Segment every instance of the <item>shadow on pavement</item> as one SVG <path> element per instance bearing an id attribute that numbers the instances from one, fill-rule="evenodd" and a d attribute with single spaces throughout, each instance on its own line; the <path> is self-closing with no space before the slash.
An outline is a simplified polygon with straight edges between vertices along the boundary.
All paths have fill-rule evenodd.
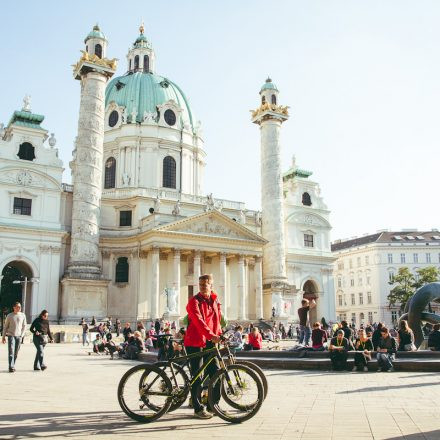
<path id="1" fill-rule="evenodd" d="M 440 437 L 440 430 L 434 430 L 436 431 L 431 431 L 418 433 L 410 434 L 405 434 L 404 437 L 405 440 L 427 439 L 428 440 L 438 440 Z M 393 440 L 402 439 L 403 437 L 399 436 L 400 437 L 392 437 L 385 439 L 388 440 Z"/>
<path id="2" fill-rule="evenodd" d="M 19 439 L 40 438 L 60 436 L 68 438 L 81 436 L 88 437 L 92 435 L 127 435 L 151 433 L 166 431 L 176 431 L 209 428 L 231 425 L 227 422 L 205 423 L 196 423 L 191 414 L 167 414 L 160 419 L 149 424 L 140 423 L 133 421 L 120 411 L 108 411 L 104 412 L 78 413 L 37 413 L 0 415 L 0 439 Z"/>
<path id="3" fill-rule="evenodd" d="M 392 389 L 411 388 L 415 388 L 422 387 L 426 386 L 439 385 L 439 381 L 435 382 L 424 383 L 412 384 L 406 384 L 390 386 L 386 385 L 387 386 L 378 386 L 362 388 L 353 390 L 345 391 L 341 391 L 336 394 L 348 394 L 362 392 L 385 391 L 394 390 Z"/>

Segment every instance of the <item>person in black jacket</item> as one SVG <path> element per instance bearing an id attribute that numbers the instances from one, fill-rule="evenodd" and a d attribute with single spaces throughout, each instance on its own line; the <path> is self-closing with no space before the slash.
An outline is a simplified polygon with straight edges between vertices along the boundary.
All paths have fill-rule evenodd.
<path id="1" fill-rule="evenodd" d="M 330 356 L 331 361 L 333 369 L 337 371 L 347 370 L 348 366 L 347 365 L 348 352 L 351 348 L 351 345 L 348 339 L 344 337 L 344 330 L 340 329 L 336 331 L 336 336 L 332 338 L 329 346 Z"/>
<path id="2" fill-rule="evenodd" d="M 377 361 L 379 366 L 378 371 L 385 371 L 389 372 L 394 371 L 393 364 L 394 357 L 397 350 L 397 343 L 395 338 L 391 337 L 387 328 L 384 325 L 381 329 L 381 338 L 378 345 L 377 350 Z"/>
<path id="3" fill-rule="evenodd" d="M 439 351 L 440 351 L 440 324 L 434 324 L 433 329 L 433 331 L 429 334 L 428 341 L 428 346 L 430 350 Z"/>
<path id="4" fill-rule="evenodd" d="M 352 331 L 348 325 L 349 324 L 345 321 L 341 321 L 341 328 L 344 333 L 344 336 L 347 340 L 351 342 L 352 338 Z"/>
<path id="5" fill-rule="evenodd" d="M 372 338 L 373 347 L 376 352 L 378 345 L 381 338 L 381 330 L 384 325 L 383 323 L 379 322 L 377 326 L 377 327 L 373 333 Z"/>
<path id="6" fill-rule="evenodd" d="M 30 330 L 33 334 L 33 342 L 35 346 L 37 351 L 36 356 L 34 362 L 34 370 L 40 370 L 44 371 L 47 367 L 44 363 L 44 348 L 47 342 L 53 342 L 53 336 L 50 329 L 47 310 L 43 310 L 37 318 L 33 321 L 31 325 Z"/>

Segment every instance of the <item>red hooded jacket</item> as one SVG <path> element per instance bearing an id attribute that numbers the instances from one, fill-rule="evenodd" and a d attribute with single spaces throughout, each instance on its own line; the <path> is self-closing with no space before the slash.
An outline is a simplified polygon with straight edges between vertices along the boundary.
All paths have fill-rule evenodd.
<path id="1" fill-rule="evenodd" d="M 189 322 L 184 340 L 184 345 L 188 347 L 205 347 L 207 341 L 211 340 L 213 336 L 218 336 L 222 333 L 220 321 L 221 321 L 221 313 L 220 304 L 217 300 L 217 295 L 212 291 L 210 297 L 206 298 L 200 293 L 190 299 L 186 308 L 188 315 Z"/>

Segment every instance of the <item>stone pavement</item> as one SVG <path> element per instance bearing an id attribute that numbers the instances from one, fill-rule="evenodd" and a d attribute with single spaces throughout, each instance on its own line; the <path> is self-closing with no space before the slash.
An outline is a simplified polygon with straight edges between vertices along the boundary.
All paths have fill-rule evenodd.
<path id="1" fill-rule="evenodd" d="M 106 356 L 87 356 L 87 351 L 78 344 L 59 344 L 46 346 L 46 355 L 48 369 L 44 372 L 34 372 L 32 368 L 35 348 L 26 342 L 19 355 L 16 374 L 7 373 L 7 350 L 5 345 L 0 346 L 0 439 L 57 438 L 99 439 L 138 438 L 167 440 L 220 438 L 227 439 L 399 439 L 440 439 L 440 375 L 436 373 L 345 373 L 267 370 L 269 394 L 260 411 L 254 418 L 240 425 L 231 425 L 216 417 L 208 421 L 192 419 L 190 409 L 183 408 L 150 424 L 140 424 L 131 420 L 120 410 L 116 396 L 117 385 L 121 376 L 134 362 L 119 360 L 112 361 Z"/>

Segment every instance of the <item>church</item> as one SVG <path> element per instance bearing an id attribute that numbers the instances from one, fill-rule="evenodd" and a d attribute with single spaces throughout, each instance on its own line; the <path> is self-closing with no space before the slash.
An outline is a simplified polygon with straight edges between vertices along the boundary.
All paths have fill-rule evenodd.
<path id="1" fill-rule="evenodd" d="M 0 124 L 0 272 L 2 276 L 1 302 L 4 308 L 7 292 L 18 289 L 29 321 L 46 308 L 52 320 L 65 324 L 77 323 L 80 317 L 118 317 L 123 321 L 149 320 L 162 317 L 175 321 L 184 316 L 188 299 L 198 291 L 198 276 L 210 272 L 225 315 L 231 321 L 253 321 L 261 318 L 287 322 L 297 322 L 297 310 L 303 297 L 316 299 L 317 305 L 310 319 L 335 320 L 335 304 L 332 272 L 334 259 L 331 253 L 329 211 L 320 193 L 319 185 L 310 178 L 312 172 L 298 168 L 295 157 L 289 170 L 282 172 L 280 130 L 289 117 L 288 108 L 279 104 L 279 90 L 269 77 L 260 88 L 250 120 L 261 132 L 261 178 L 262 212 L 248 209 L 244 202 L 222 199 L 204 192 L 203 178 L 207 161 L 201 124 L 195 119 L 188 98 L 174 81 L 156 72 L 156 55 L 142 25 L 126 57 L 125 73 L 116 77 L 117 59 L 107 57 L 107 39 L 97 24 L 85 38 L 81 57 L 73 68 L 73 76 L 80 84 L 81 95 L 77 135 L 70 165 L 72 184 L 63 184 L 63 163 L 58 157 L 55 135 L 44 128 L 43 109 L 32 109 L 29 97 L 25 97 L 22 109 L 13 112 L 8 124 Z"/>

